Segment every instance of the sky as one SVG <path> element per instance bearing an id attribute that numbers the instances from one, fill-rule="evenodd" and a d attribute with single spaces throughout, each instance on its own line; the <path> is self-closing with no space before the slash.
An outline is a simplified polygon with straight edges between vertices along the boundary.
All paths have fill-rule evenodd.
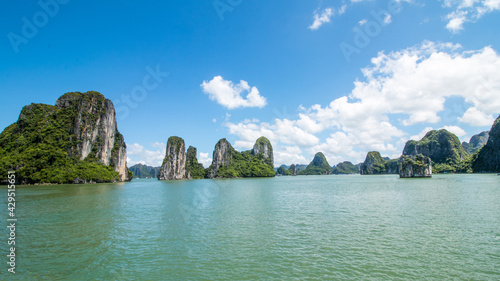
<path id="1" fill-rule="evenodd" d="M 413 0 L 388 1 L 368 0 L 287 0 L 265 1 L 253 0 L 104 1 L 42 0 L 38 1 L 7 1 L 0 12 L 0 91 L 3 102 L 0 127 L 4 128 L 16 121 L 23 106 L 33 103 L 55 104 L 58 97 L 68 92 L 98 91 L 115 104 L 119 132 L 125 137 L 129 167 L 137 162 L 159 167 L 165 155 L 166 142 L 170 136 L 179 136 L 198 149 L 198 159 L 206 167 L 210 164 L 214 147 L 219 139 L 226 138 L 240 151 L 250 149 L 259 136 L 266 136 L 273 144 L 275 165 L 308 164 L 317 152 L 323 152 L 331 165 L 346 161 L 361 163 L 369 151 L 379 151 L 384 157 L 399 157 L 407 140 L 422 138 L 428 130 L 445 128 L 467 142 L 473 134 L 490 129 L 500 110 L 500 0 L 449 0 L 435 1 Z"/>

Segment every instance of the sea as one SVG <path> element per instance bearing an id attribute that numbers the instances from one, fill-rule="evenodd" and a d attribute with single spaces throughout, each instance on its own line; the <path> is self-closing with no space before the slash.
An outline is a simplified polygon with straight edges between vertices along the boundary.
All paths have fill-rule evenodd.
<path id="1" fill-rule="evenodd" d="M 417 179 L 399 179 L 397 175 L 362 176 L 357 175 L 306 176 L 241 179 L 166 181 L 152 179 L 135 179 L 128 183 L 76 185 L 17 186 L 15 193 L 15 273 L 9 272 L 10 236 L 7 186 L 0 186 L 0 214 L 4 222 L 0 244 L 0 280 L 500 280 L 500 177 L 496 174 L 480 174 L 462 175 L 449 174 Z"/>

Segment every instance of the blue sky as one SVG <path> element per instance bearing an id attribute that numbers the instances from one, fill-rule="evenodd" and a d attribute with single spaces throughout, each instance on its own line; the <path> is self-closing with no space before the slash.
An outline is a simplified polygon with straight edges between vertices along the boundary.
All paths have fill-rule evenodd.
<path id="1" fill-rule="evenodd" d="M 128 145 L 129 164 L 140 163 L 159 165 L 164 155 L 165 144 L 169 136 L 176 135 L 184 138 L 186 144 L 198 147 L 200 161 L 208 165 L 216 141 L 225 136 L 238 150 L 248 149 L 261 134 L 273 142 L 276 164 L 309 163 L 316 151 L 323 151 L 332 165 L 345 160 L 359 163 L 370 150 L 378 150 L 385 156 L 398 157 L 408 139 L 417 139 L 430 129 L 448 128 L 463 140 L 489 128 L 500 112 L 500 27 L 500 0 L 454 0 L 434 1 L 412 0 L 390 1 L 361 0 L 339 1 L 277 1 L 219 0 L 148 1 L 144 3 L 121 1 L 42 0 L 29 2 L 9 1 L 0 13 L 3 23 L 0 27 L 0 90 L 4 102 L 0 127 L 4 128 L 17 120 L 21 107 L 31 103 L 55 104 L 56 98 L 67 92 L 96 90 L 114 102 L 117 113 L 118 126 Z"/>

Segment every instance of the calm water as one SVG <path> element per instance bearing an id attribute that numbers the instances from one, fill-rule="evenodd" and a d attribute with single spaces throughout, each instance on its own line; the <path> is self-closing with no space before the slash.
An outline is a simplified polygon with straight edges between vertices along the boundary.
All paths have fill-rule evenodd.
<path id="1" fill-rule="evenodd" d="M 154 180 L 135 180 L 129 183 L 115 184 L 18 187 L 17 206 L 18 223 L 17 236 L 17 272 L 13 278 L 7 271 L 7 230 L 3 227 L 0 249 L 2 266 L 0 279 L 19 280 L 227 280 L 279 279 L 283 280 L 306 279 L 310 280 L 373 279 L 453 279 L 500 280 L 500 175 L 439 175 L 429 179 L 400 180 L 395 176 L 319 176 L 281 177 L 270 179 L 208 180 L 169 182 L 161 182 Z M 6 226 L 6 186 L 0 189 L 1 208 Z"/>

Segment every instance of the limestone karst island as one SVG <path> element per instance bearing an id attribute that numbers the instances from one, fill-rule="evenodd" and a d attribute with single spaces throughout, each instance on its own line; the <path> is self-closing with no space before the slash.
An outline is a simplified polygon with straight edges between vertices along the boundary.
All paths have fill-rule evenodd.
<path id="1" fill-rule="evenodd" d="M 234 178 L 267 177 L 294 175 L 316 175 L 349 174 L 373 175 L 378 174 L 399 174 L 401 178 L 422 177 L 431 177 L 432 173 L 500 173 L 500 116 L 494 123 L 490 131 L 480 133 L 472 137 L 469 143 L 460 143 L 457 136 L 444 129 L 437 131 L 430 131 L 419 141 L 407 141 L 401 157 L 394 159 L 385 158 L 377 151 L 368 152 L 365 162 L 355 165 L 347 161 L 331 166 L 322 152 L 318 152 L 308 165 L 297 163 L 286 166 L 274 167 L 273 145 L 265 136 L 257 139 L 251 150 L 239 152 L 224 138 L 218 141 L 214 148 L 211 166 L 205 168 L 197 159 L 197 149 L 190 145 L 186 151 L 186 144 L 182 138 L 173 136 L 168 138 L 165 156 L 161 167 L 150 167 L 142 165 L 127 168 L 125 139 L 118 129 L 114 104 L 98 92 L 91 91 L 83 93 L 78 92 L 66 93 L 57 100 L 55 105 L 37 104 L 27 105 L 21 110 L 18 121 L 4 129 L 0 136 L 0 172 L 16 171 L 18 181 L 22 184 L 73 183 L 92 183 L 129 181 L 134 177 L 148 177 L 168 180 Z"/>

